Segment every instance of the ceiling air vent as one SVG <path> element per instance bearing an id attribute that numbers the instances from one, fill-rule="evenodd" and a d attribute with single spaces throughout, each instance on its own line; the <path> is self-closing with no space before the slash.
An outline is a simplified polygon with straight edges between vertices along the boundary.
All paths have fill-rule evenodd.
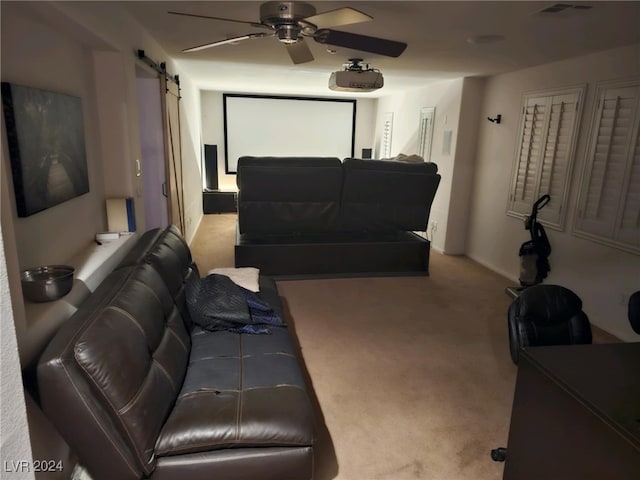
<path id="1" fill-rule="evenodd" d="M 577 5 L 565 3 L 557 3 L 539 11 L 539 13 L 554 14 L 562 12 L 566 12 L 572 10 L 588 10 L 593 7 L 590 5 Z"/>

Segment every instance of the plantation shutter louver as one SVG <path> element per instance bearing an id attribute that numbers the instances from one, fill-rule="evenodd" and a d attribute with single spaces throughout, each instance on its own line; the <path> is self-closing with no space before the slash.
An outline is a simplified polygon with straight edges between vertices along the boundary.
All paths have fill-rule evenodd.
<path id="1" fill-rule="evenodd" d="M 574 89 L 565 93 L 559 92 L 551 94 L 525 97 L 520 138 L 516 160 L 517 164 L 513 180 L 508 212 L 517 216 L 523 216 L 529 213 L 533 204 L 541 195 L 549 194 L 552 200 L 540 213 L 538 218 L 548 225 L 562 227 L 562 209 L 566 202 L 570 171 L 572 163 L 582 90 Z"/>
<path id="2" fill-rule="evenodd" d="M 636 129 L 636 140 L 630 170 L 621 220 L 617 234 L 617 238 L 623 242 L 640 248 L 640 135 Z"/>
<path id="3" fill-rule="evenodd" d="M 536 198 L 537 190 L 537 175 L 542 149 L 544 127 L 547 115 L 547 102 L 544 97 L 528 99 L 525 105 L 522 132 L 520 141 L 516 176 L 511 201 L 510 210 L 516 213 L 527 214 Z"/>
<path id="4" fill-rule="evenodd" d="M 380 158 L 391 158 L 391 143 L 393 131 L 393 112 L 386 112 L 383 117 L 382 136 L 382 140 L 381 153 Z"/>
<path id="5" fill-rule="evenodd" d="M 420 118 L 420 124 L 419 147 L 418 152 L 425 162 L 430 162 L 431 153 L 433 136 L 433 132 L 435 112 L 435 107 L 425 107 L 421 109 Z"/>
<path id="6" fill-rule="evenodd" d="M 640 156 L 639 119 L 640 85 L 621 87 L 604 87 L 599 89 L 598 103 L 593 124 L 591 148 L 587 160 L 579 202 L 579 209 L 575 228 L 577 234 L 581 233 L 623 247 L 629 247 L 633 250 L 640 250 Z"/>

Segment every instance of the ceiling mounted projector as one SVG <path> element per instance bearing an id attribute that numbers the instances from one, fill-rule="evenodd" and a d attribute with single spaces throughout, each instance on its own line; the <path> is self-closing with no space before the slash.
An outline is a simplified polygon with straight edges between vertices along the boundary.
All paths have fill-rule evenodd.
<path id="1" fill-rule="evenodd" d="M 382 88 L 384 84 L 382 73 L 378 70 L 370 68 L 368 64 L 361 65 L 362 59 L 356 58 L 350 58 L 348 64 L 344 64 L 344 70 L 331 73 L 329 80 L 329 88 L 334 91 L 355 92 L 370 92 Z"/>

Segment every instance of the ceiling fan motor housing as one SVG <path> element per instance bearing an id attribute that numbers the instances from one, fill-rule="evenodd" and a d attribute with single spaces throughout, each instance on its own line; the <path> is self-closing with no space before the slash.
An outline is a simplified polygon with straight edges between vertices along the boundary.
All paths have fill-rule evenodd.
<path id="1" fill-rule="evenodd" d="M 261 4 L 260 11 L 261 22 L 267 25 L 276 26 L 283 23 L 289 22 L 295 22 L 302 19 L 316 15 L 316 9 L 312 5 L 302 2 L 289 2 L 272 1 Z"/>
<path id="2" fill-rule="evenodd" d="M 260 8 L 261 23 L 270 26 L 276 30 L 278 39 L 284 43 L 294 43 L 298 41 L 298 35 L 301 33 L 312 35 L 315 31 L 315 26 L 303 20 L 316 14 L 316 9 L 312 5 L 302 2 L 287 2 L 274 1 L 263 3 Z"/>

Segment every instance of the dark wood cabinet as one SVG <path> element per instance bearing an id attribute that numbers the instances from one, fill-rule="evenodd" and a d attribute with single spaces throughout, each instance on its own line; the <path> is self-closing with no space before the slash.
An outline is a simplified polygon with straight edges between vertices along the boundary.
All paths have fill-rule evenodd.
<path id="1" fill-rule="evenodd" d="M 203 214 L 220 213 L 233 213 L 237 212 L 237 192 L 225 191 L 203 191 Z"/>
<path id="2" fill-rule="evenodd" d="M 588 480 L 593 479 L 640 480 L 640 343 L 535 347 L 522 350 L 520 357 L 511 421 L 504 474 L 504 480 Z"/>

